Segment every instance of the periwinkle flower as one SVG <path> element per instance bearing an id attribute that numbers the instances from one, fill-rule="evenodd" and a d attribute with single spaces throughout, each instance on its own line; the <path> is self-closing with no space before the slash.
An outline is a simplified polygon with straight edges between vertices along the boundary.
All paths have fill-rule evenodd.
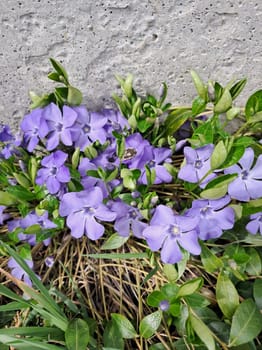
<path id="1" fill-rule="evenodd" d="M 75 192 L 66 193 L 62 198 L 59 209 L 59 214 L 63 217 L 67 217 L 66 221 L 67 225 L 71 230 L 71 235 L 76 238 L 81 238 L 84 234 L 92 240 L 96 240 L 102 236 L 105 230 L 104 226 L 97 221 L 114 221 L 117 214 L 109 210 L 107 206 L 103 204 L 103 199 L 104 199 L 102 191 L 99 187 L 95 186 L 93 189 Z"/>
<path id="2" fill-rule="evenodd" d="M 10 215 L 8 213 L 4 213 L 4 211 L 6 208 L 6 206 L 4 206 L 0 205 L 0 225 L 3 225 L 4 221 L 8 219 L 9 217 L 10 219 Z"/>
<path id="3" fill-rule="evenodd" d="M 167 183 L 172 182 L 172 177 L 165 167 L 164 165 L 165 161 L 167 163 L 171 162 L 171 150 L 166 148 L 155 148 L 151 146 L 147 146 L 141 159 L 139 163 L 138 162 L 138 167 L 141 171 L 141 175 L 139 180 L 143 184 L 147 184 L 147 180 L 145 166 L 147 166 L 151 169 L 155 171 L 156 178 L 155 176 L 154 184 Z"/>
<path id="4" fill-rule="evenodd" d="M 110 182 L 106 184 L 101 178 L 88 175 L 87 172 L 91 170 L 96 171 L 97 171 L 98 167 L 91 161 L 87 158 L 82 158 L 79 165 L 78 170 L 81 176 L 81 183 L 85 189 L 83 190 L 87 190 L 94 187 L 94 186 L 98 186 L 102 190 L 103 196 L 105 199 L 107 197 L 109 193 L 109 189 L 111 189 L 111 184 Z"/>
<path id="5" fill-rule="evenodd" d="M 138 165 L 142 158 L 144 154 L 145 148 L 146 147 L 150 145 L 148 141 L 143 138 L 140 133 L 134 133 L 126 138 L 125 141 L 125 151 L 122 160 L 123 163 L 127 165 L 129 169 L 133 169 L 138 168 Z"/>
<path id="6" fill-rule="evenodd" d="M 190 147 L 185 147 L 184 150 L 185 159 L 186 163 L 181 168 L 178 174 L 178 178 L 192 183 L 196 183 L 200 181 L 211 169 L 210 160 L 214 147 L 213 143 L 204 146 L 197 149 L 194 149 Z M 200 185 L 202 187 L 216 175 L 213 174 L 209 174 Z"/>
<path id="7" fill-rule="evenodd" d="M 234 210 L 230 207 L 225 206 L 231 201 L 230 196 L 226 196 L 220 199 L 212 200 L 196 200 L 192 202 L 192 208 L 187 211 L 186 215 L 199 218 L 199 222 L 197 227 L 200 240 L 205 240 L 217 238 L 221 236 L 223 232 L 223 230 L 227 230 L 233 228 L 235 219 Z"/>
<path id="8" fill-rule="evenodd" d="M 1 123 L 0 128 L 0 142 L 4 142 L 11 141 L 15 138 L 14 137 L 11 132 L 9 125 L 2 125 Z"/>
<path id="9" fill-rule="evenodd" d="M 126 129 L 130 129 L 130 126 L 127 120 L 120 112 L 121 111 L 110 109 L 105 109 L 100 112 L 107 118 L 107 122 L 105 126 L 105 129 L 110 136 L 112 133 L 112 131 L 117 131 L 115 132 L 121 133 Z"/>
<path id="10" fill-rule="evenodd" d="M 32 211 L 23 218 L 21 219 L 14 220 L 8 223 L 8 227 L 9 231 L 10 232 L 14 231 L 17 227 L 22 229 L 22 231 L 34 225 L 39 225 L 40 228 L 45 230 L 52 229 L 56 228 L 58 226 L 50 220 L 48 218 L 48 213 L 46 210 L 42 215 L 38 215 L 33 211 Z M 33 233 L 31 234 L 20 232 L 22 233 L 18 233 L 18 238 L 22 241 L 26 242 L 33 246 L 37 243 L 36 234 Z M 46 238 L 48 239 L 43 240 L 43 242 L 46 246 L 49 245 L 51 238 Z"/>
<path id="11" fill-rule="evenodd" d="M 46 107 L 43 111 L 43 116 L 47 124 L 48 128 L 48 132 L 46 146 L 47 150 L 53 150 L 59 145 L 60 141 L 66 146 L 70 146 L 73 144 L 72 135 L 75 129 L 75 122 L 77 118 L 77 114 L 74 110 L 68 106 L 64 105 L 62 113 L 58 106 L 52 103 Z"/>
<path id="12" fill-rule="evenodd" d="M 8 262 L 8 266 L 11 270 L 11 275 L 16 278 L 22 281 L 31 287 L 32 286 L 32 282 L 29 276 L 23 269 L 16 261 L 13 257 L 11 257 Z M 28 259 L 24 259 L 25 263 L 28 265 L 30 269 L 33 269 L 33 261 Z"/>
<path id="13" fill-rule="evenodd" d="M 80 148 L 83 152 L 86 148 L 88 146 L 98 140 L 102 144 L 107 140 L 107 134 L 103 127 L 104 127 L 107 121 L 107 117 L 101 113 L 93 112 L 89 112 L 83 105 L 78 107 L 74 107 L 74 111 L 76 112 L 77 116 L 77 121 L 75 130 L 73 132 L 73 137 L 75 144 L 75 146 Z"/>
<path id="14" fill-rule="evenodd" d="M 254 235 L 258 233 L 259 232 L 262 236 L 262 212 L 258 212 L 260 213 L 252 214 L 250 217 L 251 221 L 246 225 L 246 230 L 250 233 Z"/>
<path id="15" fill-rule="evenodd" d="M 170 304 L 168 300 L 161 300 L 159 304 L 159 307 L 161 311 L 168 311 L 170 307 Z"/>
<path id="16" fill-rule="evenodd" d="M 115 221 L 114 228 L 119 235 L 127 238 L 130 234 L 132 232 L 135 237 L 142 238 L 143 230 L 147 227 L 146 223 L 142 222 L 143 218 L 139 210 L 138 209 L 119 200 L 110 204 L 110 209 L 114 211 L 117 215 Z"/>
<path id="17" fill-rule="evenodd" d="M 54 257 L 52 256 L 47 256 L 44 261 L 45 261 L 45 265 L 49 268 L 53 266 L 55 261 L 54 262 Z"/>
<path id="18" fill-rule="evenodd" d="M 117 148 L 116 143 L 114 140 L 108 147 L 95 158 L 92 160 L 95 165 L 96 163 L 97 167 L 103 167 L 104 169 L 111 170 L 116 169 L 114 168 L 119 167 L 120 161 L 119 157 L 117 155 Z"/>
<path id="19" fill-rule="evenodd" d="M 31 112 L 32 113 L 26 115 L 23 119 L 21 123 L 21 130 L 23 131 L 24 135 L 24 140 L 27 145 L 27 151 L 32 152 L 38 144 L 40 140 L 44 138 L 48 133 L 49 129 L 47 124 L 44 118 L 43 117 L 43 109 L 39 108 L 35 109 Z"/>
<path id="20" fill-rule="evenodd" d="M 196 217 L 190 217 L 182 215 L 178 215 L 174 214 L 172 209 L 163 205 L 157 206 L 149 225 L 143 232 L 143 236 L 146 240 L 151 250 L 154 251 L 161 249 L 161 260 L 165 263 L 169 263 L 171 264 L 179 262 L 182 258 L 182 254 L 180 248 L 180 246 L 194 255 L 200 255 L 201 249 L 198 240 L 197 227 L 199 219 Z"/>
<path id="21" fill-rule="evenodd" d="M 238 162 L 239 163 L 223 170 L 225 174 L 238 174 L 238 177 L 231 182 L 228 186 L 228 194 L 233 198 L 238 200 L 247 202 L 251 199 L 256 199 L 262 197 L 262 154 L 257 159 L 256 164 L 252 167 L 254 160 L 254 152 L 252 148 L 247 148 L 244 154 Z"/>
<path id="22" fill-rule="evenodd" d="M 45 184 L 50 194 L 56 194 L 61 189 L 62 185 L 70 181 L 70 173 L 68 168 L 64 164 L 68 156 L 67 154 L 62 151 L 58 150 L 43 158 L 41 162 L 42 168 L 38 170 L 36 180 L 36 184 L 41 185 Z"/>

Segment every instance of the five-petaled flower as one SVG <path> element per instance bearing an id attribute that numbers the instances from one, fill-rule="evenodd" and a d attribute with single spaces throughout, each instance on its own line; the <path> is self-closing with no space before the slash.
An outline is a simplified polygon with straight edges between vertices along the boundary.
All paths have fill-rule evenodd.
<path id="1" fill-rule="evenodd" d="M 56 194 L 61 189 L 62 185 L 69 182 L 71 177 L 70 178 L 70 173 L 68 168 L 64 164 L 68 156 L 67 154 L 62 151 L 58 150 L 48 156 L 44 157 L 41 162 L 42 168 L 38 170 L 36 180 L 36 184 L 41 185 L 45 184 L 50 194 Z"/>
<path id="2" fill-rule="evenodd" d="M 66 220 L 67 225 L 71 230 L 71 235 L 76 238 L 81 238 L 84 234 L 92 240 L 95 240 L 99 238 L 103 235 L 105 229 L 103 225 L 96 220 L 103 221 L 113 221 L 116 217 L 116 213 L 110 210 L 107 206 L 103 204 L 103 195 L 102 190 L 96 186 L 93 189 L 76 192 L 65 193 L 60 203 L 59 212 L 62 217 L 67 217 Z"/>
<path id="3" fill-rule="evenodd" d="M 216 176 L 212 174 L 207 175 L 211 168 L 210 162 L 210 158 L 212 154 L 214 148 L 214 144 L 209 144 L 204 146 L 197 149 L 194 149 L 190 147 L 185 147 L 184 150 L 185 160 L 185 164 L 181 168 L 178 174 L 178 178 L 192 183 L 196 183 L 201 181 L 200 187 L 204 187 L 206 183 Z"/>
<path id="4" fill-rule="evenodd" d="M 193 254 L 198 255 L 200 254 L 201 250 L 198 240 L 197 227 L 199 219 L 196 217 L 190 217 L 182 215 L 176 215 L 171 208 L 160 204 L 156 209 L 150 222 L 150 225 L 142 232 L 152 252 L 161 249 L 161 260 L 165 263 L 169 263 L 171 264 L 179 262 L 182 258 L 182 254 L 180 248 L 180 246 Z"/>
<path id="5" fill-rule="evenodd" d="M 199 222 L 197 228 L 200 240 L 205 240 L 217 238 L 221 236 L 224 230 L 231 229 L 234 225 L 235 218 L 234 211 L 231 207 L 226 206 L 231 200 L 229 196 L 224 197 L 219 199 L 213 200 L 204 200 L 206 199 L 192 201 L 192 208 L 187 211 L 186 215 L 199 218 Z"/>
<path id="6" fill-rule="evenodd" d="M 258 156 L 256 163 L 251 170 L 254 160 L 254 150 L 250 147 L 246 149 L 244 154 L 237 164 L 225 169 L 224 172 L 226 174 L 238 174 L 238 177 L 229 184 L 228 188 L 228 192 L 231 197 L 240 201 L 248 201 L 251 199 L 256 199 L 262 197 L 262 155 Z"/>
<path id="7" fill-rule="evenodd" d="M 262 236 L 262 212 L 258 212 L 260 213 L 252 214 L 250 217 L 251 221 L 246 225 L 246 228 L 248 232 L 255 235 L 256 234 L 259 232 Z"/>

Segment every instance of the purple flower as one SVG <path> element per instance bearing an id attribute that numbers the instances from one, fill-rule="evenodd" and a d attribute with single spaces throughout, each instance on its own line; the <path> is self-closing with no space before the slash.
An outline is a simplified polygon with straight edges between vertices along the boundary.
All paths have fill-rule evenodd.
<path id="1" fill-rule="evenodd" d="M 14 231 L 16 228 L 20 228 L 23 230 L 25 230 L 30 227 L 34 225 L 39 225 L 41 229 L 47 230 L 49 229 L 53 229 L 57 227 L 57 225 L 50 220 L 48 218 L 48 213 L 46 210 L 42 215 L 38 215 L 33 211 L 25 216 L 24 218 L 16 220 L 14 220 L 8 223 L 8 228 L 10 232 Z M 28 242 L 31 246 L 34 246 L 37 242 L 36 238 L 36 234 L 30 234 L 22 232 L 18 234 L 18 238 L 22 241 Z M 48 238 L 42 241 L 47 246 L 50 242 L 50 238 Z"/>
<path id="2" fill-rule="evenodd" d="M 114 228 L 119 235 L 124 237 L 128 237 L 131 231 L 135 237 L 142 238 L 142 234 L 143 230 L 147 227 L 147 224 L 141 221 L 143 218 L 139 210 L 136 208 L 125 203 L 121 201 L 117 201 L 110 204 L 110 209 L 117 213 Z"/>
<path id="3" fill-rule="evenodd" d="M 46 107 L 43 112 L 43 116 L 47 122 L 49 132 L 47 136 L 47 150 L 54 150 L 58 145 L 61 140 L 64 145 L 69 146 L 73 145 L 72 134 L 75 129 L 75 122 L 77 118 L 77 113 L 71 108 L 67 106 L 63 106 L 63 114 L 60 110 L 58 106 L 52 103 Z"/>
<path id="4" fill-rule="evenodd" d="M 129 169 L 133 169 L 138 168 L 138 165 L 142 158 L 144 154 L 145 148 L 146 147 L 150 145 L 148 141 L 144 139 L 143 138 L 140 133 L 134 133 L 126 138 L 125 143 L 125 150 L 124 155 L 122 159 L 122 162 L 127 165 Z"/>
<path id="5" fill-rule="evenodd" d="M 27 151 L 32 152 L 38 144 L 40 139 L 43 139 L 48 133 L 48 127 L 46 122 L 43 118 L 43 109 L 38 108 L 34 110 L 31 113 L 26 115 L 23 119 L 21 123 L 21 128 L 24 133 L 24 138 L 25 142 L 27 145 Z"/>
<path id="6" fill-rule="evenodd" d="M 170 304 L 168 300 L 162 300 L 161 302 L 160 300 L 159 307 L 161 311 L 168 311 L 170 307 Z"/>
<path id="7" fill-rule="evenodd" d="M 36 179 L 36 184 L 41 185 L 45 184 L 50 194 L 55 194 L 61 189 L 62 185 L 70 181 L 70 173 L 68 168 L 64 164 L 68 156 L 67 154 L 59 150 L 58 150 L 48 156 L 44 157 L 41 162 L 43 167 L 38 171 Z"/>
<path id="8" fill-rule="evenodd" d="M 208 172 L 211 168 L 210 162 L 210 158 L 212 154 L 214 148 L 214 144 L 209 144 L 204 146 L 197 149 L 194 149 L 190 147 L 185 147 L 184 152 L 186 163 L 187 164 L 183 165 L 178 174 L 178 178 L 192 183 L 196 183 L 200 181 Z M 212 179 L 215 175 L 210 173 L 204 180 L 201 184 L 201 187 L 204 187 L 206 183 Z"/>
<path id="9" fill-rule="evenodd" d="M 104 198 L 108 196 L 108 190 L 105 183 L 102 179 L 95 177 L 87 175 L 87 171 L 88 171 L 92 170 L 97 171 L 97 166 L 91 161 L 87 158 L 82 158 L 79 165 L 78 170 L 81 176 L 81 183 L 83 186 L 85 190 L 92 188 L 95 186 L 99 186 L 101 188 L 103 195 Z"/>
<path id="10" fill-rule="evenodd" d="M 76 123 L 77 128 L 73 133 L 73 138 L 75 142 L 75 146 L 80 148 L 83 152 L 86 148 L 86 147 L 93 143 L 93 142 L 98 141 L 102 144 L 106 141 L 107 137 L 106 132 L 103 127 L 104 127 L 107 121 L 107 117 L 101 113 L 91 112 L 87 111 L 83 105 L 79 107 L 74 107 L 74 110 L 77 114 L 77 125 Z"/>
<path id="11" fill-rule="evenodd" d="M 107 208 L 103 203 L 103 195 L 102 191 L 99 187 L 95 186 L 93 189 L 76 192 L 66 193 L 63 197 L 60 204 L 59 211 L 60 215 L 63 217 L 67 216 L 66 222 L 68 227 L 71 229 L 71 233 L 73 237 L 78 238 L 82 237 L 84 234 L 92 240 L 96 240 L 102 236 L 105 230 L 103 225 L 96 221 L 96 219 L 103 221 L 112 221 L 116 218 L 116 214 Z"/>
<path id="12" fill-rule="evenodd" d="M 222 230 L 226 230 L 231 229 L 234 225 L 235 218 L 233 209 L 225 206 L 230 202 L 230 196 L 226 196 L 216 200 L 195 200 L 192 204 L 192 208 L 187 211 L 186 215 L 199 218 L 198 228 L 199 238 L 205 240 L 217 238 L 221 236 L 223 232 Z"/>
<path id="13" fill-rule="evenodd" d="M 44 261 L 45 261 L 45 265 L 49 268 L 53 266 L 54 264 L 54 257 L 53 256 L 50 256 L 46 257 Z"/>
<path id="14" fill-rule="evenodd" d="M 5 146 L 0 152 L 0 158 L 8 159 L 12 156 L 15 155 L 20 154 L 20 153 L 17 148 L 17 147 L 21 146 L 21 141 L 22 143 L 21 137 L 19 133 L 17 133 L 13 139 L 9 142 L 5 144 Z"/>
<path id="15" fill-rule="evenodd" d="M 248 232 L 255 235 L 255 233 L 256 235 L 259 231 L 262 236 L 262 212 L 257 213 L 250 216 L 251 221 L 246 225 L 246 228 Z"/>
<path id="16" fill-rule="evenodd" d="M 262 197 L 262 155 L 259 156 L 253 168 L 251 169 L 252 165 L 254 161 L 254 152 L 252 148 L 247 148 L 244 154 L 238 163 L 224 170 L 224 174 L 238 174 L 238 177 L 229 184 L 228 188 L 228 192 L 231 197 L 238 200 L 243 201 L 248 201 L 251 199 L 256 199 Z"/>
<path id="17" fill-rule="evenodd" d="M 7 125 L 2 125 L 1 123 L 0 128 L 0 142 L 4 142 L 11 141 L 15 138 L 14 137 L 11 132 L 10 129 L 11 128 Z"/>
<path id="18" fill-rule="evenodd" d="M 117 152 L 116 147 L 116 143 L 114 140 L 104 151 L 91 161 L 93 161 L 99 168 L 99 166 L 104 168 L 105 169 L 112 170 L 119 166 L 120 162 L 120 160 L 117 155 L 116 152 Z"/>
<path id="19" fill-rule="evenodd" d="M 138 162 L 138 167 L 141 171 L 141 175 L 139 180 L 144 184 L 147 184 L 147 180 L 145 166 L 147 165 L 150 169 L 155 171 L 156 178 L 155 179 L 154 184 L 167 183 L 172 182 L 172 177 L 163 164 L 165 162 L 170 162 L 171 153 L 172 153 L 170 149 L 164 148 L 155 148 L 151 146 L 147 146 L 141 159 L 139 163 Z"/>
<path id="20" fill-rule="evenodd" d="M 8 262 L 8 266 L 11 270 L 11 275 L 16 278 L 22 281 L 31 287 L 32 286 L 32 282 L 29 276 L 21 267 L 16 261 L 15 259 L 11 257 Z M 31 269 L 33 269 L 33 261 L 28 259 L 23 259 L 30 268 Z"/>
<path id="21" fill-rule="evenodd" d="M 107 122 L 105 126 L 105 130 L 106 130 L 108 134 L 112 134 L 112 131 L 115 131 L 121 133 L 125 129 L 130 129 L 130 126 L 127 120 L 118 110 L 109 109 L 105 109 L 100 112 L 107 118 Z"/>
<path id="22" fill-rule="evenodd" d="M 172 209 L 163 205 L 158 205 L 156 209 L 149 226 L 142 232 L 152 252 L 161 249 L 161 260 L 165 263 L 169 263 L 171 264 L 179 262 L 182 258 L 182 254 L 180 250 L 180 246 L 191 253 L 197 255 L 202 251 L 198 242 L 198 237 L 196 229 L 198 222 L 198 218 L 181 215 L 175 215 Z"/>
<path id="23" fill-rule="evenodd" d="M 4 210 L 7 208 L 4 206 L 0 206 L 0 225 L 3 225 L 4 221 L 8 219 L 9 217 L 10 219 L 10 215 L 8 213 L 4 213 Z"/>

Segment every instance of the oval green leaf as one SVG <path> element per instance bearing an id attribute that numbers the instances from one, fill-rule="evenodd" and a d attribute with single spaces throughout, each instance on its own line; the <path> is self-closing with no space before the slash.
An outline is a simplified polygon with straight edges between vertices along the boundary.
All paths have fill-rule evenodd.
<path id="1" fill-rule="evenodd" d="M 89 332 L 89 327 L 87 323 L 84 320 L 80 319 L 75 319 L 71 321 L 70 321 L 67 328 L 65 332 L 65 337 L 66 345 L 68 350 L 86 350 L 86 348 L 89 342 L 90 337 Z"/>
<path id="2" fill-rule="evenodd" d="M 162 316 L 162 312 L 159 310 L 143 318 L 139 326 L 139 332 L 142 337 L 148 339 L 146 338 L 150 338 L 157 330 L 161 322 Z"/>
<path id="3" fill-rule="evenodd" d="M 196 317 L 192 314 L 190 314 L 190 319 L 191 325 L 194 331 L 201 340 L 206 346 L 208 350 L 215 350 L 216 348 L 214 339 L 210 330 L 205 324 L 202 320 Z"/>
<path id="4" fill-rule="evenodd" d="M 231 319 L 235 311 L 239 304 L 239 296 L 236 289 L 234 285 L 231 281 L 228 276 L 221 272 L 218 276 L 216 288 L 216 296 L 218 304 L 221 310 L 225 316 L 226 318 Z"/>
<path id="5" fill-rule="evenodd" d="M 179 290 L 177 294 L 177 298 L 193 294 L 201 288 L 203 284 L 203 280 L 200 276 L 199 278 L 194 279 L 183 284 L 179 289 Z"/>
<path id="6" fill-rule="evenodd" d="M 124 316 L 119 314 L 113 313 L 111 315 L 112 319 L 115 323 L 117 325 L 122 337 L 126 339 L 131 339 L 137 336 L 137 334 L 131 322 Z"/>
<path id="7" fill-rule="evenodd" d="M 107 250 L 120 248 L 128 239 L 130 237 L 125 237 L 118 235 L 120 234 L 114 233 L 113 235 L 109 237 L 103 245 L 102 244 L 101 250 Z"/>
<path id="8" fill-rule="evenodd" d="M 262 316 L 259 311 L 256 305 L 252 299 L 247 299 L 240 304 L 236 310 L 233 317 L 231 327 L 229 343 L 229 347 L 235 346 L 247 343 L 256 337 L 262 330 Z"/>

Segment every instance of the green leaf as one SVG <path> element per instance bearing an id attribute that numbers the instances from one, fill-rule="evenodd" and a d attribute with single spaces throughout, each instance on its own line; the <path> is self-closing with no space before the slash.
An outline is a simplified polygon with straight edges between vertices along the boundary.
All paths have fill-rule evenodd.
<path id="1" fill-rule="evenodd" d="M 69 104 L 73 106 L 77 106 L 81 104 L 82 100 L 82 94 L 80 90 L 72 86 L 68 86 L 68 91 L 67 100 Z"/>
<path id="2" fill-rule="evenodd" d="M 64 78 L 67 83 L 68 83 L 68 77 L 67 73 L 65 69 L 61 64 L 61 63 L 56 60 L 52 58 L 50 58 L 50 61 L 53 67 L 59 75 L 60 75 Z"/>
<path id="3" fill-rule="evenodd" d="M 254 276 L 261 276 L 262 270 L 262 265 L 261 258 L 257 250 L 256 249 L 251 247 L 246 250 L 247 255 L 248 253 L 249 259 L 246 266 L 246 271 L 249 275 Z"/>
<path id="4" fill-rule="evenodd" d="M 196 116 L 204 111 L 205 111 L 206 107 L 206 101 L 202 98 L 199 96 L 195 98 L 192 104 L 192 110 L 193 116 Z"/>
<path id="5" fill-rule="evenodd" d="M 102 244 L 101 250 L 107 250 L 120 248 L 128 239 L 130 237 L 125 237 L 118 235 L 120 234 L 114 233 L 113 235 L 109 237 L 103 245 Z"/>
<path id="6" fill-rule="evenodd" d="M 21 186 L 25 188 L 29 188 L 31 184 L 30 183 L 30 182 L 26 176 L 20 173 L 13 173 L 14 176 L 17 181 Z"/>
<path id="7" fill-rule="evenodd" d="M 223 267 L 223 263 L 221 259 L 216 256 L 203 242 L 201 245 L 201 260 L 203 265 L 205 269 L 208 273 L 212 273 L 222 268 Z"/>
<path id="8" fill-rule="evenodd" d="M 196 147 L 199 147 L 203 145 L 205 145 L 209 143 L 213 143 L 214 132 L 213 131 L 213 126 L 210 121 L 208 121 L 199 126 L 197 129 L 195 129 L 191 139 L 190 138 L 190 142 Z"/>
<path id="9" fill-rule="evenodd" d="M 180 297 L 182 297 L 193 294 L 201 288 L 203 284 L 203 280 L 202 277 L 199 277 L 184 283 L 182 286 L 181 285 L 177 294 L 177 298 Z"/>
<path id="10" fill-rule="evenodd" d="M 239 145 L 236 148 L 233 144 L 233 146 L 230 150 L 227 156 L 227 158 L 222 166 L 223 169 L 228 168 L 232 165 L 236 164 L 243 155 L 245 151 L 245 146 Z"/>
<path id="11" fill-rule="evenodd" d="M 229 347 L 240 345 L 248 342 L 255 338 L 262 330 L 262 316 L 259 311 L 256 305 L 252 299 L 247 299 L 242 302 L 238 307 L 235 312 L 232 321 L 229 343 Z"/>
<path id="12" fill-rule="evenodd" d="M 229 109 L 226 113 L 226 119 L 230 121 L 237 117 L 239 114 L 241 110 L 241 109 L 237 107 L 233 107 Z"/>
<path id="13" fill-rule="evenodd" d="M 176 281 L 178 277 L 178 273 L 174 265 L 172 264 L 164 264 L 163 271 L 167 278 L 169 282 L 174 282 Z"/>
<path id="14" fill-rule="evenodd" d="M 245 113 L 247 120 L 248 120 L 258 112 L 262 111 L 262 90 L 258 90 L 249 97 L 246 104 L 245 109 Z"/>
<path id="15" fill-rule="evenodd" d="M 164 127 L 164 128 L 166 131 L 166 135 L 172 135 L 189 119 L 192 115 L 192 111 L 187 108 L 180 108 L 182 109 L 177 109 L 170 112 L 165 120 Z"/>
<path id="16" fill-rule="evenodd" d="M 190 71 L 193 82 L 198 93 L 201 98 L 205 101 L 206 101 L 207 97 L 207 89 L 203 82 L 197 73 L 193 70 Z"/>
<path id="17" fill-rule="evenodd" d="M 22 201 L 30 201 L 35 199 L 36 198 L 36 194 L 19 185 L 14 185 L 16 186 L 9 187 L 8 186 L 7 191 L 13 196 Z"/>
<path id="18" fill-rule="evenodd" d="M 214 112 L 217 113 L 223 113 L 229 110 L 232 105 L 232 98 L 230 92 L 227 88 L 225 88 L 221 97 L 218 101 L 214 107 Z"/>
<path id="19" fill-rule="evenodd" d="M 208 199 L 218 199 L 224 196 L 227 192 L 228 188 L 227 183 L 226 185 L 222 185 L 215 187 L 214 188 L 205 190 L 200 193 L 201 198 Z"/>
<path id="20" fill-rule="evenodd" d="M 230 93 L 231 95 L 233 100 L 241 93 L 244 88 L 246 84 L 247 80 L 245 77 L 244 79 L 242 79 L 233 85 L 230 89 Z"/>
<path id="21" fill-rule="evenodd" d="M 119 314 L 113 313 L 111 315 L 112 319 L 117 325 L 122 337 L 126 339 L 131 339 L 137 336 L 137 334 L 131 322 L 124 316 Z"/>
<path id="22" fill-rule="evenodd" d="M 243 203 L 242 205 L 243 209 L 242 215 L 244 216 L 248 216 L 252 214 L 258 213 L 258 212 L 262 211 L 262 199 L 254 199 L 256 200 L 251 200 L 247 203 Z M 254 237 L 253 235 L 252 237 Z"/>
<path id="23" fill-rule="evenodd" d="M 163 292 L 159 291 L 154 291 L 148 295 L 147 300 L 147 304 L 150 306 L 154 307 L 158 307 L 160 302 L 163 300 L 167 299 L 166 298 Z"/>
<path id="24" fill-rule="evenodd" d="M 142 337 L 146 339 L 151 337 L 157 330 L 160 325 L 162 317 L 162 313 L 160 310 L 150 314 L 142 319 L 139 326 L 139 332 Z"/>
<path id="25" fill-rule="evenodd" d="M 216 350 L 215 342 L 211 332 L 210 330 L 201 319 L 197 317 L 191 313 L 190 316 L 190 322 L 192 327 L 194 331 L 201 340 L 206 346 L 208 350 Z"/>
<path id="26" fill-rule="evenodd" d="M 11 194 L 7 192 L 1 191 L 0 192 L 0 205 L 6 206 L 10 206 L 16 204 L 17 202 L 16 197 Z"/>
<path id="27" fill-rule="evenodd" d="M 75 320 L 70 321 L 67 328 L 65 332 L 65 339 L 68 350 L 86 350 L 86 348 L 89 342 L 90 337 L 89 332 L 89 327 L 87 323 L 84 320 L 80 319 L 73 319 Z"/>
<path id="28" fill-rule="evenodd" d="M 113 320 L 107 322 L 103 335 L 103 343 L 105 347 L 103 347 L 103 350 L 124 350 L 124 341 L 122 337 L 121 333 L 117 325 Z"/>
<path id="29" fill-rule="evenodd" d="M 213 170 L 217 169 L 223 164 L 227 157 L 227 150 L 225 146 L 223 141 L 221 139 L 215 147 L 211 156 L 211 169 Z"/>
<path id="30" fill-rule="evenodd" d="M 221 272 L 218 276 L 217 280 L 216 289 L 216 294 L 217 302 L 221 310 L 222 311 L 226 318 L 231 319 L 235 311 L 239 304 L 239 296 L 237 291 L 234 285 L 231 281 L 227 275 Z"/>
<path id="31" fill-rule="evenodd" d="M 256 279 L 253 286 L 253 294 L 255 301 L 256 304 L 259 310 L 262 310 L 262 279 Z"/>

